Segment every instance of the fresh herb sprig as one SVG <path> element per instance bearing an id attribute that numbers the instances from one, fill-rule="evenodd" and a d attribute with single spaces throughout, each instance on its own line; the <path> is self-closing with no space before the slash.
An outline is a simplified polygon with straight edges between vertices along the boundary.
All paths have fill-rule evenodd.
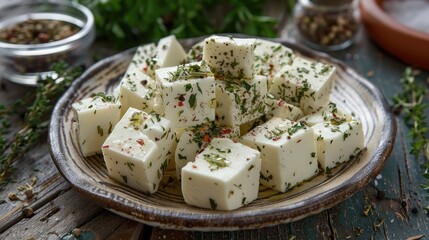
<path id="1" fill-rule="evenodd" d="M 0 105 L 0 183 L 0 187 L 4 185 L 7 181 L 8 175 L 14 172 L 13 163 L 21 156 L 37 143 L 41 136 L 46 130 L 48 126 L 50 115 L 56 101 L 70 85 L 74 79 L 80 76 L 82 69 L 79 67 L 69 69 L 66 63 L 59 62 L 53 65 L 52 69 L 54 73 L 45 77 L 38 81 L 38 85 L 35 93 L 13 103 L 9 106 L 4 105 Z M 17 113 L 17 107 L 29 106 L 26 110 L 23 127 L 11 137 L 8 137 L 11 128 L 10 117 Z"/>
<path id="2" fill-rule="evenodd" d="M 107 40 L 119 48 L 125 48 L 147 42 L 155 42 L 166 35 L 173 34 L 180 38 L 184 38 L 193 37 L 218 33 L 241 33 L 266 37 L 276 37 L 276 29 L 277 19 L 272 17 L 263 16 L 263 8 L 266 0 L 252 0 L 248 1 L 234 0 L 206 0 L 202 1 L 184 0 L 175 1 L 161 0 L 137 0 L 133 1 L 115 0 L 79 0 L 79 2 L 89 7 L 93 12 L 97 29 L 97 35 L 102 38 Z M 293 9 L 294 0 L 287 0 L 287 8 Z"/>
<path id="3" fill-rule="evenodd" d="M 409 136 L 411 140 L 411 149 L 410 153 L 417 159 L 422 151 L 426 155 L 425 161 L 422 165 L 424 172 L 423 177 L 429 180 L 429 140 L 427 137 L 428 127 L 427 127 L 425 111 L 429 106 L 428 104 L 424 102 L 426 91 L 426 87 L 419 84 L 415 81 L 415 76 L 411 68 L 406 68 L 403 74 L 401 81 L 404 91 L 401 93 L 393 97 L 394 107 L 396 109 L 401 110 L 404 115 L 405 122 L 410 128 Z M 429 184 L 422 184 L 421 187 L 428 192 L 427 198 L 429 196 Z M 429 212 L 429 206 L 425 208 Z"/>

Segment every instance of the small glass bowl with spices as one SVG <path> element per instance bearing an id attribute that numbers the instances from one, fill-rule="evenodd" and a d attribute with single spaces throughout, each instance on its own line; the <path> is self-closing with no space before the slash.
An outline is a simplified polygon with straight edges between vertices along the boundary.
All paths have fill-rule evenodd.
<path id="1" fill-rule="evenodd" d="M 360 24 L 358 6 L 358 0 L 298 0 L 294 10 L 294 21 L 297 38 L 297 40 L 302 42 L 308 46 L 320 50 L 338 50 L 346 48 L 349 46 L 355 41 L 360 29 Z"/>
<path id="2" fill-rule="evenodd" d="M 79 4 L 71 1 L 63 0 L 55 0 L 51 1 L 41 0 L 34 0 L 32 1 L 11 1 L 0 6 L 0 68 L 1 66 L 0 76 L 5 79 L 21 84 L 28 85 L 36 85 L 39 76 L 49 74 L 49 70 L 52 64 L 61 60 L 66 62 L 72 66 L 80 65 L 86 62 L 88 51 L 95 38 L 94 18 L 90 10 Z"/>

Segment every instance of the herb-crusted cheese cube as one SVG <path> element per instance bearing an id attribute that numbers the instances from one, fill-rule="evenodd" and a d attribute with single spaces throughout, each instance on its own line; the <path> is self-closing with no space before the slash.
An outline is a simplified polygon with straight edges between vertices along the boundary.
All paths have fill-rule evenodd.
<path id="1" fill-rule="evenodd" d="M 274 117 L 264 124 L 257 127 L 242 137 L 242 143 L 255 149 L 261 152 L 262 165 L 261 168 L 261 183 L 266 186 L 281 192 L 285 192 L 299 183 L 312 177 L 318 172 L 318 166 L 316 156 L 316 144 L 314 140 L 314 134 L 312 129 L 304 125 L 299 122 L 295 122 Z"/>
<path id="2" fill-rule="evenodd" d="M 356 120 L 347 121 L 346 119 L 338 120 L 317 124 L 312 127 L 314 131 L 318 150 L 317 153 L 317 157 L 322 169 L 327 171 L 327 172 L 338 164 L 349 160 L 357 156 L 364 147 L 364 137 L 361 123 Z"/>
<path id="3" fill-rule="evenodd" d="M 157 191 L 160 182 L 169 162 L 174 156 L 173 152 L 174 150 L 175 135 L 170 126 L 170 121 L 156 114 L 150 114 L 130 107 L 115 127 L 111 135 L 107 138 L 102 147 L 104 159 L 108 172 L 109 176 L 115 180 L 145 193 L 153 193 Z"/>
<path id="4" fill-rule="evenodd" d="M 209 68 L 203 62 L 199 62 L 167 68 L 163 68 L 156 70 L 156 74 L 161 93 L 164 112 L 164 116 L 171 121 L 173 128 L 183 128 L 214 120 L 215 116 L 216 97 L 215 92 L 215 81 Z"/>
<path id="5" fill-rule="evenodd" d="M 275 99 L 273 95 L 267 93 L 266 102 L 268 112 L 267 115 L 268 118 L 277 117 L 284 119 L 288 119 L 291 120 L 296 121 L 302 117 L 304 116 L 304 114 L 301 110 L 301 109 L 293 105 L 292 105 L 281 99 Z"/>
<path id="6" fill-rule="evenodd" d="M 160 67 L 157 64 L 157 56 L 156 45 L 154 43 L 148 44 L 147 44 L 139 46 L 136 51 L 128 68 L 135 67 L 151 77 L 154 78 L 155 70 L 156 69 Z"/>
<path id="7" fill-rule="evenodd" d="M 273 83 L 268 91 L 277 98 L 282 99 L 291 104 L 300 107 L 303 112 L 307 114 L 312 112 L 327 104 L 329 100 L 330 91 L 335 74 L 335 67 L 333 66 L 318 62 L 311 61 L 300 57 L 296 57 L 291 65 L 287 65 L 278 72 L 274 77 Z"/>
<path id="8" fill-rule="evenodd" d="M 239 143 L 234 143 L 232 140 L 223 138 L 215 138 L 211 143 L 204 151 L 197 155 L 195 162 L 187 164 L 182 170 L 182 192 L 186 203 L 198 207 L 219 210 L 233 210 L 238 208 L 251 202 L 257 198 L 259 186 L 259 174 L 261 165 L 260 154 L 259 152 Z"/>
<path id="9" fill-rule="evenodd" d="M 332 122 L 339 121 L 343 121 L 340 119 L 344 119 L 350 122 L 353 118 L 353 116 L 338 108 L 336 104 L 332 102 L 329 103 L 329 104 L 314 112 L 303 117 L 299 119 L 299 121 L 303 121 L 309 126 L 313 126 L 319 123 L 327 122 L 334 121 Z"/>
<path id="10" fill-rule="evenodd" d="M 216 110 L 217 119 L 221 124 L 229 126 L 237 126 L 251 121 L 264 115 L 266 110 L 265 99 L 267 91 L 267 78 L 263 76 L 256 76 L 250 81 L 241 79 L 240 81 L 230 80 L 216 80 L 216 99 L 217 103 Z"/>
<path id="11" fill-rule="evenodd" d="M 181 169 L 189 162 L 194 162 L 196 155 L 206 148 L 213 138 L 223 138 L 236 139 L 238 142 L 239 135 L 239 131 L 238 127 L 228 127 L 219 125 L 214 122 L 193 126 L 188 128 L 182 133 L 175 152 L 176 174 L 179 180 L 180 179 Z"/>
<path id="12" fill-rule="evenodd" d="M 121 107 L 120 103 L 118 103 L 114 97 L 99 93 L 90 98 L 84 99 L 73 104 L 72 107 L 78 122 L 78 139 L 80 148 L 84 157 L 89 156 L 101 152 L 101 146 L 105 140 L 112 131 L 114 127 L 120 119 Z"/>
<path id="13" fill-rule="evenodd" d="M 215 74 L 216 78 L 242 78 L 251 79 L 253 75 L 253 71 L 252 68 L 254 60 L 255 39 L 242 39 L 230 37 L 212 36 L 213 37 L 206 38 L 203 50 L 203 60 L 205 60 Z"/>
<path id="14" fill-rule="evenodd" d="M 160 102 L 161 98 L 156 88 L 156 81 L 152 78 L 144 73 L 134 66 L 130 64 L 130 66 L 122 79 L 120 83 L 119 97 L 122 107 L 122 116 L 127 111 L 129 107 L 132 107 L 149 113 L 153 111 L 157 112 L 158 114 L 162 114 L 162 105 Z"/>
<path id="15" fill-rule="evenodd" d="M 256 47 L 254 51 L 255 58 L 253 66 L 253 71 L 255 75 L 260 75 L 267 76 L 268 82 L 268 87 L 270 87 L 273 80 L 274 75 L 285 66 L 291 64 L 293 59 L 295 55 L 291 49 L 282 45 L 282 44 L 266 40 L 260 39 L 256 39 Z"/>
<path id="16" fill-rule="evenodd" d="M 203 41 L 199 42 L 190 48 L 192 49 L 188 51 L 186 59 L 186 63 L 189 63 L 202 61 L 203 57 L 203 50 L 205 42 Z"/>
<path id="17" fill-rule="evenodd" d="M 157 45 L 157 64 L 162 68 L 175 66 L 180 64 L 184 62 L 186 57 L 186 53 L 180 43 L 179 43 L 174 35 L 170 35 L 159 40 L 158 44 Z"/>

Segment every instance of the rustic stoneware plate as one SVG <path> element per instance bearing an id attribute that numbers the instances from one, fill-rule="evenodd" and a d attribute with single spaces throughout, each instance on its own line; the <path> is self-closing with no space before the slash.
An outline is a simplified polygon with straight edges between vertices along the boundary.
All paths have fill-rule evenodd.
<path id="1" fill-rule="evenodd" d="M 75 82 L 59 101 L 54 110 L 49 133 L 51 155 L 58 169 L 76 190 L 93 201 L 118 214 L 150 225 L 176 229 L 215 231 L 257 228 L 293 221 L 318 213 L 333 206 L 346 199 L 366 185 L 379 174 L 392 149 L 396 132 L 396 123 L 381 92 L 373 85 L 344 64 L 323 54 L 316 53 L 305 48 L 286 42 L 280 42 L 293 49 L 300 55 L 336 65 L 338 70 L 332 93 L 331 100 L 335 101 L 339 107 L 354 113 L 362 121 L 364 129 L 366 149 L 359 158 L 335 168 L 330 175 L 322 174 L 287 193 L 279 193 L 261 186 L 258 198 L 252 203 L 234 211 L 215 211 L 189 206 L 183 200 L 178 182 L 172 181 L 173 171 L 166 173 L 158 193 L 149 196 L 120 184 L 109 178 L 102 157 L 98 156 L 84 158 L 79 149 L 76 134 L 77 125 L 71 107 L 72 103 L 87 97 L 92 93 L 102 91 L 111 92 L 124 73 L 135 50 L 131 49 L 104 60 L 94 65 Z M 182 40 L 183 45 L 188 48 L 201 39 Z"/>

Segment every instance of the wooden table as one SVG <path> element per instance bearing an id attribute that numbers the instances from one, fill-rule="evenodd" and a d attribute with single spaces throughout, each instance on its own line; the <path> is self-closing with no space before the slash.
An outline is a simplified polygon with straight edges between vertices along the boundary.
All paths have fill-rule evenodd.
<path id="1" fill-rule="evenodd" d="M 420 166 L 423 159 L 415 159 L 409 154 L 410 142 L 407 136 L 409 131 L 404 124 L 402 116 L 397 116 L 398 130 L 394 149 L 383 170 L 379 176 L 361 191 L 334 207 L 319 214 L 294 222 L 266 228 L 231 232 L 187 232 L 163 229 L 142 224 L 116 215 L 104 209 L 75 192 L 54 166 L 48 151 L 48 144 L 45 139 L 21 158 L 15 166 L 19 170 L 10 176 L 14 181 L 0 191 L 0 200 L 6 200 L 0 204 L 0 239 L 55 239 L 59 237 L 72 240 L 70 232 L 77 227 L 82 231 L 81 239 L 405 239 L 409 238 L 416 239 L 424 235 L 429 239 L 429 216 L 422 207 L 429 205 L 426 194 L 419 185 L 425 183 Z M 399 80 L 406 65 L 388 55 L 370 41 L 364 32 L 358 42 L 352 47 L 342 51 L 329 53 L 333 56 L 344 61 L 362 75 L 366 77 L 383 91 L 389 102 L 393 95 L 402 90 Z M 33 89 L 1 80 L 0 102 L 4 104 L 20 97 Z M 8 192 L 18 192 L 18 186 L 30 183 L 33 176 L 38 180 L 35 184 L 36 197 L 26 202 L 8 200 Z M 34 215 L 28 218 L 23 216 L 22 211 L 24 206 L 32 207 Z M 429 73 L 423 71 L 418 80 L 424 83 Z M 20 127 L 22 121 L 18 120 L 13 126 L 14 130 Z M 281 35 L 287 37 L 288 30 Z"/>

